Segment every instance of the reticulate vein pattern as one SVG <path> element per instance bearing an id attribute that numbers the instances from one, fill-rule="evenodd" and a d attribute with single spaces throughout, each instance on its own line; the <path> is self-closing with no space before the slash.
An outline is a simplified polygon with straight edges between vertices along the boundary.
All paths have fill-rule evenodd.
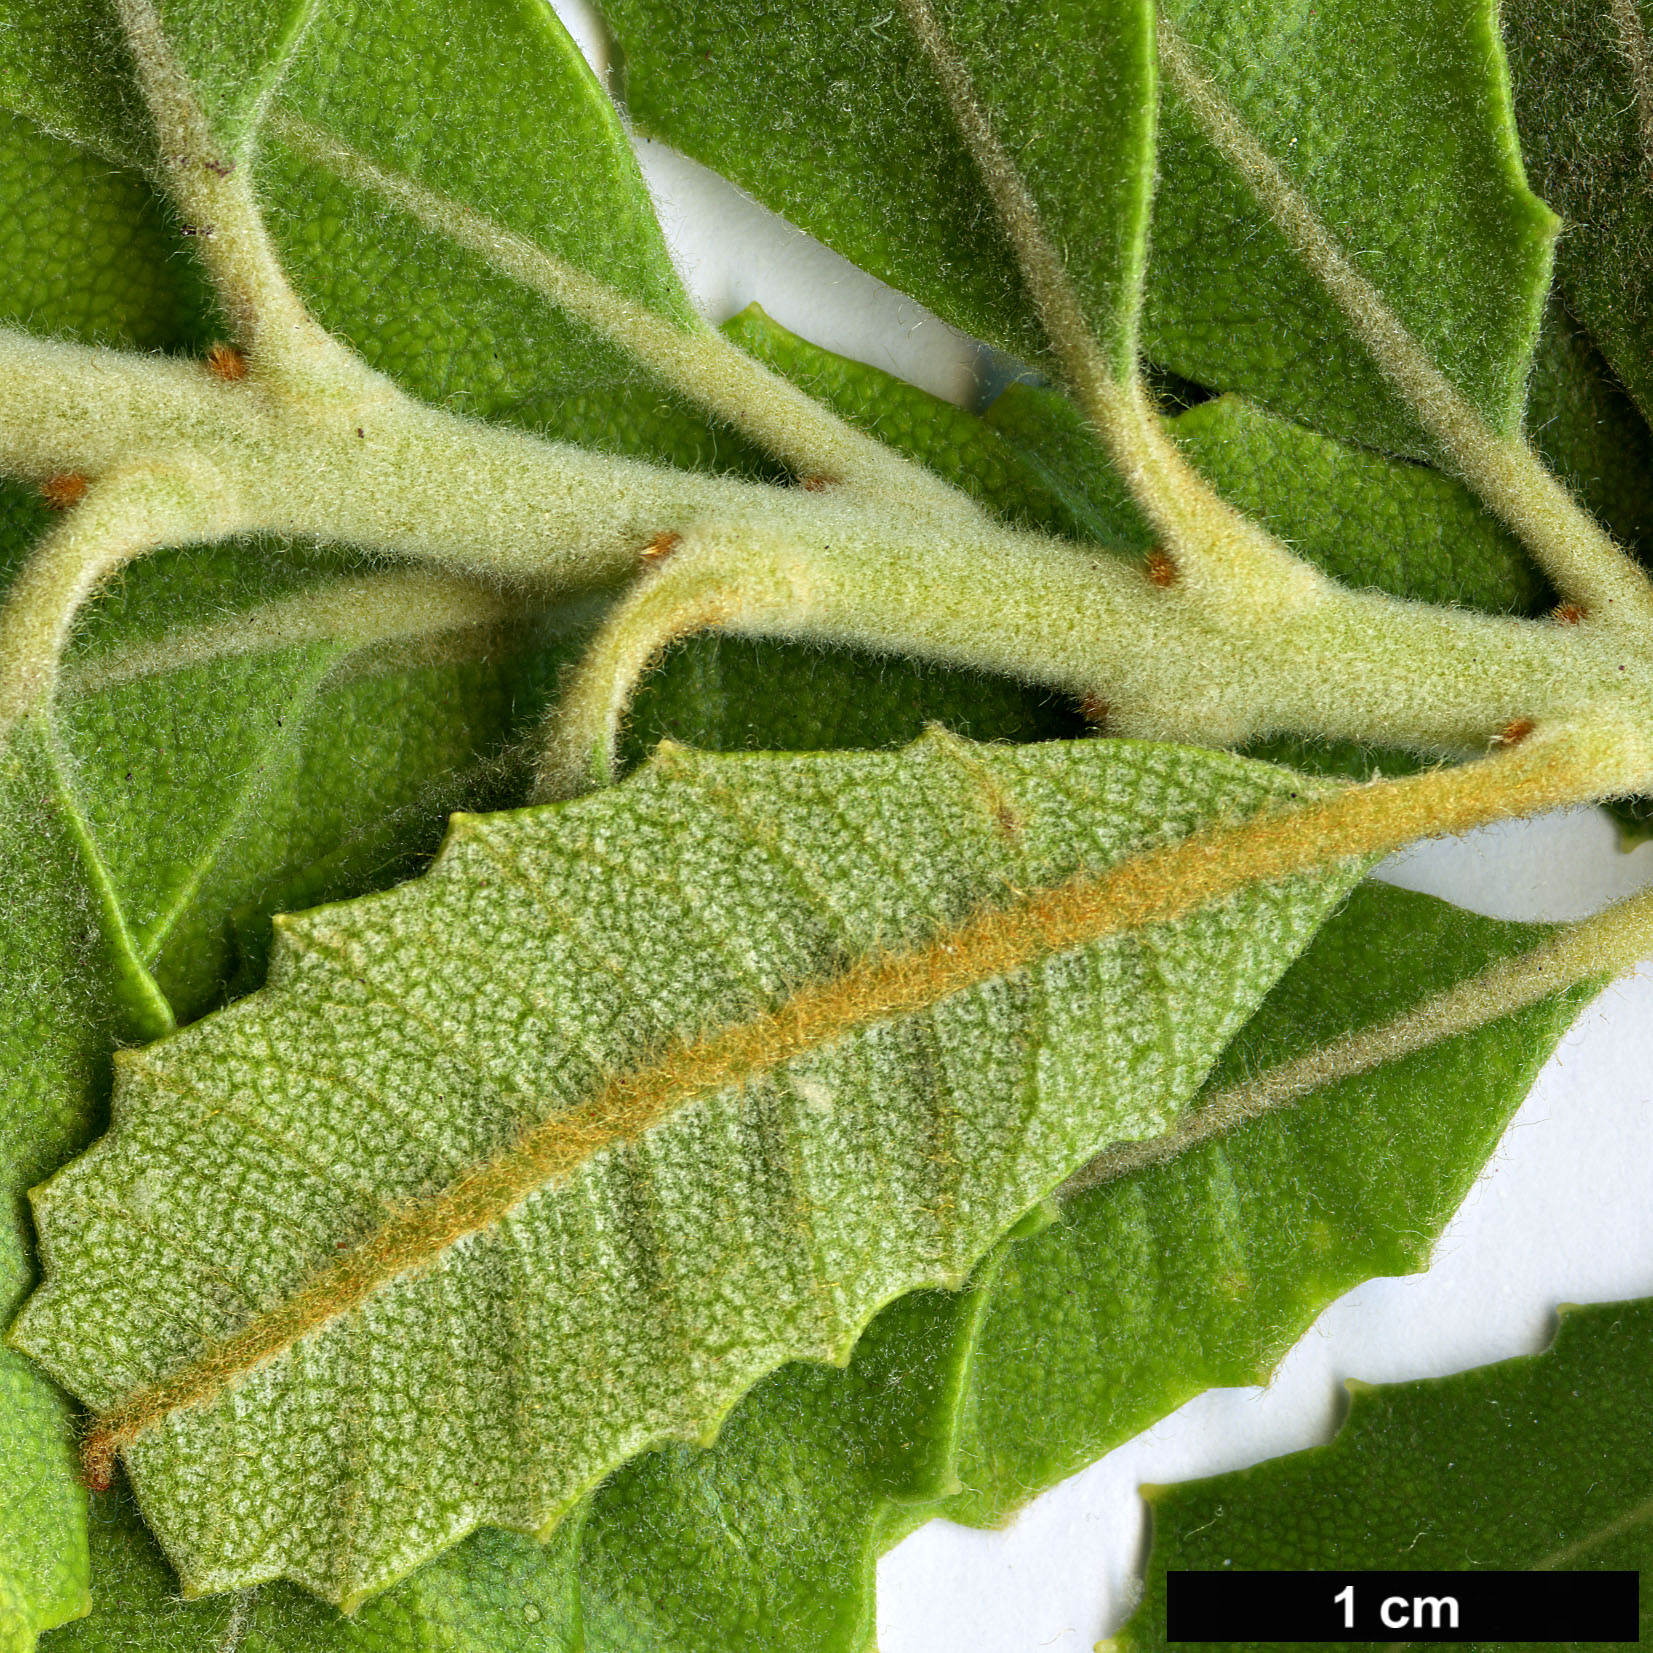
<path id="1" fill-rule="evenodd" d="M 287 1576 L 349 1607 L 483 1523 L 542 1532 L 618 1463 L 664 1438 L 708 1438 L 745 1388 L 786 1359 L 842 1360 L 879 1306 L 916 1286 L 959 1284 L 1002 1232 L 1101 1148 L 1167 1130 L 1227 1042 L 1363 868 L 1359 861 L 1244 888 L 1181 916 L 1054 951 L 1024 939 L 1040 900 L 1222 819 L 1240 820 L 1325 790 L 1318 782 L 1228 755 L 1113 740 L 994 748 L 934 735 L 902 753 L 708 758 L 668 749 L 632 781 L 576 802 L 505 816 L 460 818 L 432 873 L 393 892 L 283 920 L 268 988 L 121 1063 L 112 1134 L 35 1195 L 47 1279 L 13 1336 L 106 1419 L 150 1520 L 192 1592 Z"/>

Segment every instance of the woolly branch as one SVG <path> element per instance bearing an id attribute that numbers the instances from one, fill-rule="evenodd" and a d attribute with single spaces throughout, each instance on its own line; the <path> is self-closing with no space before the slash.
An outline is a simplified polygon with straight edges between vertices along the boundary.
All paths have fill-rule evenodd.
<path id="1" fill-rule="evenodd" d="M 612 586 L 637 571 L 641 550 L 660 532 L 709 515 L 741 519 L 788 500 L 777 490 L 591 452 L 435 409 L 394 392 L 372 408 L 297 403 L 284 389 L 253 379 L 225 384 L 196 364 L 34 338 L 0 328 L 0 468 L 38 481 L 69 471 L 95 479 L 123 466 L 185 455 L 233 476 L 251 529 L 339 541 L 447 567 L 540 583 L 548 589 Z M 797 493 L 797 508 L 820 503 L 816 496 Z"/>
<path id="2" fill-rule="evenodd" d="M 745 435 L 810 482 L 825 481 L 914 510 L 938 510 L 956 518 L 979 515 L 976 505 L 933 473 L 851 427 L 811 397 L 740 350 L 721 333 L 697 320 L 685 326 L 640 304 L 468 206 L 379 165 L 322 130 L 278 110 L 268 119 L 268 128 L 299 155 L 354 187 L 387 200 L 429 229 L 478 256 L 493 269 L 533 291 L 621 347 L 693 404 Z"/>
<path id="3" fill-rule="evenodd" d="M 1156 589 L 1138 566 L 984 519 L 952 521 L 909 515 L 839 494 L 768 488 L 594 453 L 469 420 L 396 396 L 359 425 L 345 410 L 305 408 L 253 381 L 227 385 L 194 365 L 0 333 L 0 465 L 40 479 L 71 469 L 94 479 L 150 463 L 235 478 L 238 524 L 248 530 L 332 540 L 465 572 L 532 582 L 546 592 L 612 589 L 648 565 L 647 548 L 677 532 L 719 559 L 740 602 L 720 623 L 730 630 L 912 655 L 995 671 L 1107 701 L 1116 732 L 1226 745 L 1273 731 L 1372 741 L 1450 756 L 1481 750 L 1508 725 L 1619 716 L 1653 723 L 1653 660 L 1597 627 L 1560 627 L 1413 604 L 1331 586 L 1314 606 L 1246 632 Z"/>
<path id="4" fill-rule="evenodd" d="M 575 796 L 618 780 L 617 751 L 627 709 L 638 683 L 668 644 L 697 632 L 731 625 L 783 627 L 804 601 L 789 558 L 754 550 L 746 535 L 731 539 L 704 528 L 684 537 L 666 536 L 650 550 L 655 563 L 609 616 L 573 674 L 552 717 L 536 778 L 535 802 L 549 802 Z"/>
<path id="5" fill-rule="evenodd" d="M 1121 1145 L 1097 1157 L 1063 1186 L 1062 1196 L 1077 1193 L 1146 1166 L 1162 1162 L 1329 1085 L 1497 1021 L 1566 988 L 1619 976 L 1653 953 L 1653 892 L 1644 892 L 1612 906 L 1595 918 L 1569 926 L 1530 952 L 1498 964 L 1381 1025 L 1352 1033 L 1282 1064 L 1253 1080 L 1218 1091 L 1185 1115 L 1169 1133 L 1151 1140 Z"/>
<path id="6" fill-rule="evenodd" d="M 1168 20 L 1159 23 L 1160 64 L 1208 139 L 1248 182 L 1262 209 L 1343 313 L 1351 328 L 1447 461 L 1480 498 L 1513 529 L 1563 595 L 1581 606 L 1588 618 L 1602 623 L 1643 624 L 1653 619 L 1653 583 L 1573 499 L 1524 441 L 1499 435 L 1451 384 L 1373 286 L 1356 269 L 1316 215 L 1313 207 L 1245 126 L 1220 90 L 1200 69 Z"/>
<path id="7" fill-rule="evenodd" d="M 200 468 L 140 468 L 112 474 L 93 486 L 69 517 L 41 543 L 14 583 L 0 612 L 0 742 L 6 738 L 20 719 L 45 705 L 52 696 L 59 662 L 81 605 L 100 585 L 129 561 L 159 547 L 222 538 L 246 526 L 221 480 Z"/>
<path id="8" fill-rule="evenodd" d="M 1213 624 L 1194 606 L 1165 601 L 1135 566 L 1055 541 L 984 525 L 970 535 L 905 534 L 900 527 L 843 509 L 820 517 L 805 510 L 737 521 L 703 520 L 647 590 L 613 613 L 566 709 L 571 725 L 554 736 L 547 792 L 590 784 L 607 769 L 612 736 L 637 676 L 664 643 L 710 623 L 730 633 L 900 654 L 1001 673 L 1104 702 L 1115 734 L 1230 746 L 1274 732 L 1354 739 L 1457 758 L 1551 725 L 1616 722 L 1653 729 L 1653 662 L 1612 632 L 1439 609 L 1333 588 L 1326 602 L 1248 634 Z"/>
<path id="9" fill-rule="evenodd" d="M 1266 530 L 1226 503 L 1183 458 L 1163 432 L 1135 368 L 1138 292 L 1131 295 L 1119 342 L 1109 358 L 1092 331 L 1080 300 L 1019 168 L 1001 143 L 962 63 L 926 0 L 899 0 L 901 9 L 936 74 L 957 127 L 980 172 L 999 219 L 1017 255 L 1025 281 L 1066 380 L 1170 558 L 1186 594 L 1218 615 L 1242 623 L 1271 618 L 1322 598 L 1329 583 Z"/>
<path id="10" fill-rule="evenodd" d="M 216 139 L 188 78 L 171 50 L 153 0 L 118 0 L 119 14 L 155 130 L 163 177 L 222 303 L 234 337 L 247 354 L 252 370 L 316 393 L 371 399 L 385 382 L 316 323 L 290 285 L 271 245 L 245 169 Z"/>

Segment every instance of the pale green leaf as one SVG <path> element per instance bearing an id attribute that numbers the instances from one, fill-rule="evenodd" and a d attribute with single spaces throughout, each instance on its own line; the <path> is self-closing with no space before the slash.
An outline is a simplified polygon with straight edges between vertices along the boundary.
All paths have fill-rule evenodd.
<path id="1" fill-rule="evenodd" d="M 285 924 L 270 988 L 125 1063 L 112 1136 L 35 1196 L 48 1279 L 13 1334 L 78 1396 L 105 1409 L 248 1332 L 281 1343 L 182 1410 L 166 1410 L 125 1451 L 141 1500 L 188 1587 L 213 1591 L 287 1575 L 338 1602 L 360 1601 L 482 1523 L 540 1530 L 625 1457 L 658 1440 L 709 1435 L 740 1392 L 785 1358 L 842 1359 L 880 1304 L 914 1286 L 961 1282 L 990 1242 L 1105 1142 L 1161 1132 L 1237 1026 L 1348 885 L 1357 868 L 1248 889 L 1173 924 L 1107 938 L 895 1016 L 855 997 L 818 1032 L 808 988 L 856 961 L 911 946 L 915 985 L 952 955 L 944 928 L 1011 893 L 1098 871 L 1208 818 L 1303 794 L 1302 778 L 1218 754 L 1114 742 L 975 749 L 942 737 L 897 755 L 668 759 L 621 787 L 566 806 L 466 822 L 425 880 Z M 659 1097 L 619 1140 L 578 1134 L 610 1075 L 658 1072 Z M 783 1025 L 796 1045 L 758 1046 L 678 1098 L 670 1040 L 766 1038 Z M 449 1234 L 445 1189 L 476 1166 L 504 1204 Z M 322 1315 L 300 1344 L 276 1328 L 291 1313 Z M 366 1267 L 353 1307 L 324 1294 Z M 524 1154 L 570 1156 L 556 1179 Z"/>
<path id="2" fill-rule="evenodd" d="M 1653 1504 L 1646 1493 L 1653 1465 L 1653 1375 L 1646 1353 L 1653 1334 L 1653 1302 L 1646 1300 L 1567 1309 L 1548 1351 L 1409 1385 L 1353 1386 L 1349 1417 L 1334 1442 L 1228 1475 L 1152 1493 L 1154 1539 L 1145 1600 L 1117 1640 L 1128 1651 L 1165 1647 L 1165 1573 L 1170 1568 L 1417 1570 L 1646 1569 L 1653 1564 Z M 1640 1646 L 1653 1627 L 1653 1606 L 1642 1593 Z M 1489 1653 L 1532 1643 L 1479 1641 Z"/>

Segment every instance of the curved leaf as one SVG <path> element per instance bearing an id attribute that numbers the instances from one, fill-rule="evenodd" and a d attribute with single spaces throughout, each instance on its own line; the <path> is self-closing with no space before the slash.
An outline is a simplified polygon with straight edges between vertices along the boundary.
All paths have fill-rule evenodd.
<path id="1" fill-rule="evenodd" d="M 1218 754 L 1111 742 L 995 750 L 935 737 L 903 754 L 695 760 L 673 753 L 625 786 L 563 807 L 463 821 L 433 873 L 401 890 L 285 923 L 271 988 L 124 1063 L 114 1134 L 35 1196 L 47 1276 L 13 1337 L 112 1422 L 144 1507 L 190 1589 L 220 1589 L 287 1575 L 340 1603 L 361 1600 L 481 1523 L 543 1529 L 618 1462 L 659 1439 L 709 1435 L 738 1394 L 785 1358 L 843 1359 L 872 1312 L 900 1291 L 962 1280 L 990 1242 L 1104 1142 L 1158 1133 L 1358 869 L 1252 887 L 1176 921 L 1042 957 L 1015 893 L 1082 880 L 1198 823 L 1303 793 L 1302 778 Z"/>

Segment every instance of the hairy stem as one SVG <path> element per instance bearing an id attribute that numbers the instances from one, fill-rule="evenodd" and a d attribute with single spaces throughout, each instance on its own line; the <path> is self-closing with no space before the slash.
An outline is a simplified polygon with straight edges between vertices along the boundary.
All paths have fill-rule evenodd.
<path id="1" fill-rule="evenodd" d="M 542 803 L 573 797 L 618 780 L 617 749 L 627 710 L 637 683 L 667 645 L 695 632 L 715 628 L 752 604 L 753 591 L 732 589 L 715 556 L 706 561 L 693 555 L 702 537 L 693 533 L 685 540 L 664 541 L 656 555 L 676 560 L 676 567 L 661 566 L 639 580 L 601 628 L 571 678 L 551 721 L 537 771 L 534 801 Z M 781 593 L 769 606 L 785 609 L 789 593 Z"/>
<path id="2" fill-rule="evenodd" d="M 927 0 L 899 0 L 902 11 L 937 76 L 960 134 L 976 162 L 1068 384 L 1158 536 L 1188 596 L 1233 622 L 1248 623 L 1270 619 L 1321 598 L 1328 582 L 1269 533 L 1220 498 L 1166 438 L 1136 371 L 1136 320 L 1141 290 L 1132 293 L 1112 348 L 1106 351 L 1095 337 L 1061 255 L 1045 229 L 1042 216 L 1016 164 L 996 134 L 964 67 Z"/>
<path id="3" fill-rule="evenodd" d="M 1591 518 L 1521 439 L 1502 436 L 1463 398 L 1371 283 L 1356 269 L 1303 195 L 1247 128 L 1217 86 L 1203 73 L 1169 21 L 1159 23 L 1160 65 L 1207 138 L 1247 181 L 1262 209 L 1343 313 L 1351 328 L 1451 467 L 1513 530 L 1563 594 L 1598 622 L 1642 625 L 1653 618 L 1653 583 Z"/>
<path id="4" fill-rule="evenodd" d="M 786 498 L 777 490 L 610 457 L 442 412 L 393 392 L 367 412 L 353 406 L 295 406 L 283 390 L 254 380 L 225 384 L 191 363 L 42 340 L 0 329 L 0 468 L 39 480 L 70 470 L 94 479 L 133 461 L 195 463 L 195 456 L 234 477 L 248 526 L 275 533 L 343 541 L 368 549 L 556 587 L 613 585 L 636 570 L 641 550 L 658 534 L 699 516 L 761 513 L 766 500 Z"/>
<path id="5" fill-rule="evenodd" d="M 837 494 L 768 488 L 601 455 L 454 416 L 398 396 L 358 424 L 352 411 L 299 409 L 254 381 L 226 385 L 193 365 L 0 333 L 0 465 L 40 478 L 75 469 L 95 480 L 134 462 L 235 477 L 238 527 L 344 542 L 465 572 L 509 577 L 555 591 L 613 589 L 649 565 L 648 548 L 677 533 L 689 541 L 660 572 L 674 583 L 708 558 L 736 600 L 717 623 L 734 632 L 868 648 L 987 669 L 1106 701 L 1118 733 L 1227 745 L 1272 732 L 1364 740 L 1449 756 L 1480 750 L 1509 725 L 1614 719 L 1653 730 L 1653 659 L 1613 628 L 1556 626 L 1416 604 L 1331 586 L 1313 606 L 1247 631 L 1155 587 L 1139 566 L 989 521 L 913 517 Z"/>
<path id="6" fill-rule="evenodd" d="M 217 292 L 237 342 L 246 350 L 253 370 L 308 392 L 370 399 L 381 390 L 384 381 L 316 323 L 290 285 L 270 242 L 245 169 L 215 137 L 192 87 L 172 51 L 153 0 L 118 0 L 119 14 L 154 126 L 163 177 Z"/>
<path id="7" fill-rule="evenodd" d="M 1628 971 L 1653 951 L 1653 892 L 1644 892 L 1612 906 L 1595 918 L 1567 927 L 1530 952 L 1502 962 L 1385 1023 L 1345 1035 L 1246 1082 L 1212 1094 L 1161 1138 L 1120 1145 L 1097 1157 L 1063 1186 L 1062 1195 L 1076 1193 L 1144 1167 L 1171 1159 L 1191 1148 L 1329 1085 L 1499 1020 L 1566 988 L 1584 983 L 1605 981 Z"/>
<path id="8" fill-rule="evenodd" d="M 820 403 L 743 352 L 718 331 L 697 322 L 686 327 L 630 299 L 470 207 L 383 168 L 320 129 L 278 111 L 270 117 L 270 129 L 301 156 L 361 190 L 372 192 L 606 337 L 654 371 L 667 385 L 716 419 L 741 432 L 812 483 L 826 482 L 886 499 L 906 509 L 936 509 L 955 516 L 975 517 L 978 507 L 940 478 L 840 420 Z"/>
<path id="9" fill-rule="evenodd" d="M 69 517 L 41 543 L 18 577 L 0 610 L 0 742 L 7 738 L 20 719 L 49 702 L 60 662 L 80 607 L 99 586 L 128 562 L 158 547 L 219 538 L 245 525 L 221 481 L 199 466 L 192 470 L 148 467 L 113 473 L 93 487 Z"/>
<path id="10" fill-rule="evenodd" d="M 882 524 L 840 513 L 801 532 L 801 521 L 702 522 L 658 571 L 646 593 L 615 611 L 567 709 L 569 727 L 553 737 L 561 754 L 603 751 L 634 680 L 663 643 L 709 623 L 732 634 L 863 648 L 991 670 L 1104 701 L 1115 733 L 1231 746 L 1273 732 L 1376 742 L 1457 757 L 1536 726 L 1611 722 L 1653 730 L 1653 663 L 1614 634 L 1451 611 L 1334 589 L 1326 602 L 1246 637 L 1155 590 L 1137 567 L 1032 536 L 982 528 L 970 538 L 905 540 Z M 577 764 L 557 771 L 590 779 L 595 771 Z"/>

